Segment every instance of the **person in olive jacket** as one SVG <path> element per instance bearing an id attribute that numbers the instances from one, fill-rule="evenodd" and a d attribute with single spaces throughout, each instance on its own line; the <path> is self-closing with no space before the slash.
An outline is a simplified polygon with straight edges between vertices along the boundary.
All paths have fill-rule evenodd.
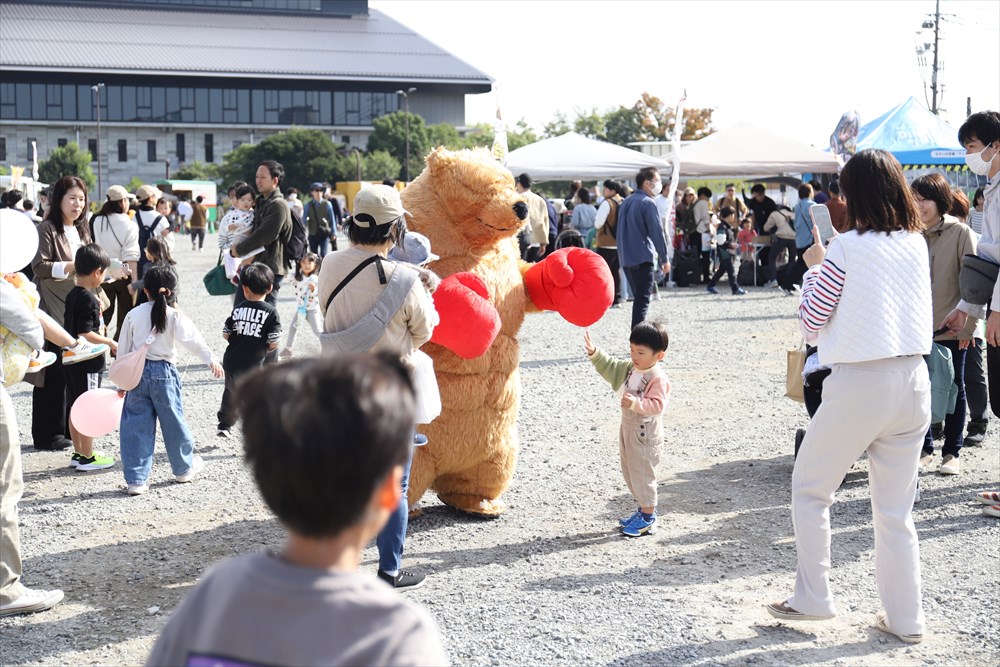
<path id="1" fill-rule="evenodd" d="M 259 194 L 254 205 L 254 220 L 251 233 L 242 241 L 230 247 L 229 251 L 233 257 L 240 257 L 260 247 L 264 248 L 257 260 L 268 266 L 274 274 L 273 290 L 266 297 L 267 302 L 275 305 L 282 278 L 287 274 L 287 268 L 283 251 L 283 241 L 290 239 L 292 228 L 291 212 L 279 188 L 279 184 L 285 173 L 282 164 L 272 160 L 261 162 L 257 170 L 255 180 Z M 236 302 L 241 301 L 241 291 L 237 289 Z"/>

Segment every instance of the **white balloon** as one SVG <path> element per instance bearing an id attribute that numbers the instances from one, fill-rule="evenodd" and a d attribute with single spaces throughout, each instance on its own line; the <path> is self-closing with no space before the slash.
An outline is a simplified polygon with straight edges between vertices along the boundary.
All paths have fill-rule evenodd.
<path id="1" fill-rule="evenodd" d="M 23 213 L 13 209 L 0 209 L 0 273 L 10 273 L 19 271 L 31 262 L 37 251 L 39 240 L 38 233 L 34 222 Z"/>

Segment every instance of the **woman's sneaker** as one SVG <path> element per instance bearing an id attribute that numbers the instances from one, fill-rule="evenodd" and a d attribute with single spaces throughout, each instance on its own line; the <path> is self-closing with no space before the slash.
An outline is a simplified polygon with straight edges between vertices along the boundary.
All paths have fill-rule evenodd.
<path id="1" fill-rule="evenodd" d="M 99 452 L 93 452 L 90 458 L 81 454 L 75 467 L 79 471 L 88 471 L 104 469 L 112 467 L 115 463 L 114 459 L 106 456 Z"/>
<path id="2" fill-rule="evenodd" d="M 377 573 L 378 578 L 383 580 L 395 589 L 416 589 L 423 585 L 426 575 L 412 573 L 401 569 L 394 577 L 380 570 Z"/>
<path id="3" fill-rule="evenodd" d="M 63 600 L 64 595 L 62 590 L 53 590 L 49 591 L 24 588 L 22 594 L 16 599 L 8 603 L 0 604 L 0 616 L 6 616 L 44 611 L 53 607 Z"/>
<path id="4" fill-rule="evenodd" d="M 62 354 L 62 363 L 65 365 L 71 365 L 97 357 L 104 354 L 108 349 L 108 345 L 101 343 L 97 344 L 93 344 L 81 338 L 77 342 L 76 346 L 64 348 Z"/>
<path id="5" fill-rule="evenodd" d="M 57 357 L 53 352 L 42 350 L 35 350 L 31 356 L 27 367 L 24 373 L 35 373 L 49 366 L 55 362 Z"/>
<path id="6" fill-rule="evenodd" d="M 70 467 L 75 469 L 78 468 L 80 461 L 83 457 L 80 453 L 74 452 L 71 457 Z"/>
<path id="7" fill-rule="evenodd" d="M 175 481 L 179 483 L 185 483 L 189 482 L 203 470 L 204 466 L 204 461 L 200 455 L 195 454 L 193 457 L 192 464 L 188 472 L 182 475 L 175 476 Z"/>

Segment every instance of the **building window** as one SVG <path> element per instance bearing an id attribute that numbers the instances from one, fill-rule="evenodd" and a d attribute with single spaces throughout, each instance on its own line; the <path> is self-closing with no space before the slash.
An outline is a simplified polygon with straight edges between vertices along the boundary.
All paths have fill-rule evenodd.
<path id="1" fill-rule="evenodd" d="M 34 138 L 28 138 L 26 144 L 26 161 L 30 163 L 33 159 L 33 153 L 32 144 L 37 140 Z"/>
<path id="2" fill-rule="evenodd" d="M 214 162 L 214 135 L 210 133 L 206 133 L 204 136 L 205 146 L 204 144 L 205 156 L 205 160 L 208 164 Z"/>
<path id="3" fill-rule="evenodd" d="M 156 140 L 147 140 L 147 162 L 155 162 L 157 159 Z"/>
<path id="4" fill-rule="evenodd" d="M 341 143 L 346 144 L 344 145 L 349 145 L 351 139 L 350 135 L 344 135 L 343 134 Z"/>
<path id="5" fill-rule="evenodd" d="M 185 139 L 185 135 L 182 133 L 176 133 L 176 154 L 177 158 L 180 162 L 184 162 L 186 160 Z"/>
<path id="6" fill-rule="evenodd" d="M 6 138 L 0 136 L 0 162 L 8 160 L 7 159 Z"/>
<path id="7" fill-rule="evenodd" d="M 57 141 L 57 146 L 61 148 L 61 147 L 65 147 L 67 144 L 67 139 L 65 138 L 58 138 Z"/>
<path id="8" fill-rule="evenodd" d="M 118 139 L 118 162 L 126 162 L 128 158 L 127 153 L 127 139 Z"/>
<path id="9" fill-rule="evenodd" d="M 88 152 L 90 153 L 92 162 L 96 162 L 98 157 L 97 140 L 95 139 L 88 139 Z"/>

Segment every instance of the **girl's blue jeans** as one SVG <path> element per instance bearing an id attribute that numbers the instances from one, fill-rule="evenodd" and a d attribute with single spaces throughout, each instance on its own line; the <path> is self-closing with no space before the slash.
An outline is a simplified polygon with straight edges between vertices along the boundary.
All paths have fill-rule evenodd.
<path id="1" fill-rule="evenodd" d="M 130 485 L 148 484 L 153 460 L 157 419 L 159 421 L 165 447 L 173 474 L 182 475 L 189 471 L 193 462 L 194 438 L 184 418 L 181 396 L 180 378 L 175 366 L 171 362 L 147 360 L 139 385 L 127 393 L 121 419 L 120 434 L 120 447 L 121 461 L 126 482 Z"/>
<path id="2" fill-rule="evenodd" d="M 379 570 L 386 572 L 392 572 L 400 570 L 406 532 L 408 524 L 408 514 L 409 510 L 407 498 L 408 486 L 413 450 L 411 445 L 410 451 L 404 466 L 401 484 L 402 488 L 402 495 L 398 506 L 378 535 L 376 541 L 379 557 Z"/>

